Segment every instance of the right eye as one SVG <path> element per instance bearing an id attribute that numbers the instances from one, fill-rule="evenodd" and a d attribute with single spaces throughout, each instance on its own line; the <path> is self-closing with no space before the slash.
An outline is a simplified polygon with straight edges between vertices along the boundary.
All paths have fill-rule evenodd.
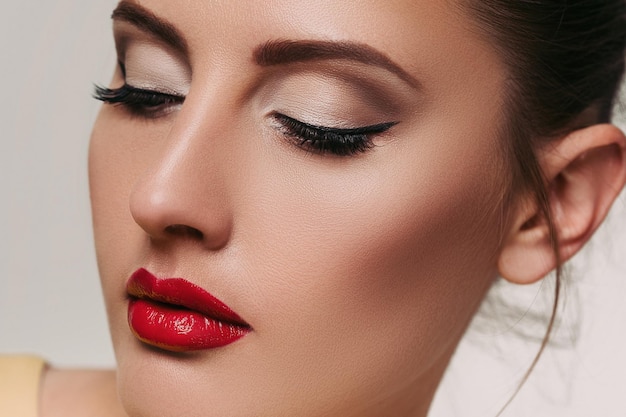
<path id="1" fill-rule="evenodd" d="M 108 104 L 120 105 L 126 108 L 131 114 L 147 118 L 156 118 L 167 114 L 183 103 L 186 97 L 173 94 L 138 88 L 125 84 L 122 87 L 114 89 L 99 86 L 95 86 L 94 97 L 95 98 Z"/>

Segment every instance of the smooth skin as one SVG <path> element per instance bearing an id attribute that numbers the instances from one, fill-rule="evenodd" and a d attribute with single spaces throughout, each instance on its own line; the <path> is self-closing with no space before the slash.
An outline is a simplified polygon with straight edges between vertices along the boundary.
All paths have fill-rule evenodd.
<path id="1" fill-rule="evenodd" d="M 88 390 L 111 405 L 104 415 L 258 417 L 298 416 L 425 417 L 448 362 L 483 297 L 498 275 L 520 284 L 536 282 L 556 266 L 544 224 L 529 192 L 517 195 L 513 207 L 502 206 L 508 172 L 500 145 L 507 71 L 488 39 L 481 38 L 462 6 L 453 1 L 287 1 L 260 2 L 143 0 L 125 3 L 140 12 L 148 11 L 173 27 L 185 41 L 175 46 L 127 19 L 115 19 L 114 28 L 119 58 L 127 71 L 116 70 L 111 87 L 125 84 L 186 96 L 184 103 L 166 106 L 153 117 L 133 116 L 125 106 L 104 105 L 94 127 L 89 154 L 90 187 L 98 262 L 118 367 L 117 374 L 107 373 Z M 599 225 L 626 180 L 625 137 L 615 126 L 600 125 L 576 131 L 537 151 L 550 185 L 563 261 L 575 254 Z M 230 346 L 191 354 L 173 354 L 138 342 L 128 327 L 125 282 L 141 266 L 162 277 L 183 277 L 210 291 L 250 323 L 254 331 Z M 303 147 L 276 124 L 275 112 L 310 124 L 346 128 L 397 121 L 386 133 L 372 136 L 373 148 L 355 155 L 337 156 Z M 321 59 L 261 66 L 253 56 L 263 44 L 275 40 L 349 42 L 377 49 L 405 74 L 350 58 Z M 62 394 L 73 378 L 53 369 L 44 382 L 42 415 L 84 415 L 79 405 L 70 410 L 71 399 L 53 404 L 50 393 Z"/>

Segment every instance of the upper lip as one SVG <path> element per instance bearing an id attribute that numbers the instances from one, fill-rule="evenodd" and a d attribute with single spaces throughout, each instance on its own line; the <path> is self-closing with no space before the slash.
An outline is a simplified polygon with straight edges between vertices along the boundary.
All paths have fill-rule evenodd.
<path id="1" fill-rule="evenodd" d="M 126 289 L 129 296 L 179 306 L 187 309 L 196 311 L 204 315 L 218 320 L 227 323 L 243 327 L 251 327 L 242 318 L 224 303 L 199 286 L 181 278 L 168 278 L 160 279 L 144 268 L 140 268 L 131 275 L 127 283 Z"/>

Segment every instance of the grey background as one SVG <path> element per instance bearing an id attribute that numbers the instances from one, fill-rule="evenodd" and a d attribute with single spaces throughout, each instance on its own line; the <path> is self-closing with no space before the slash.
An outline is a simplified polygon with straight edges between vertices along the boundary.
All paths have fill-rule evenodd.
<path id="1" fill-rule="evenodd" d="M 0 352 L 33 352 L 42 354 L 53 362 L 64 365 L 113 365 L 113 358 L 99 286 L 92 240 L 87 181 L 86 158 L 90 128 L 97 113 L 98 103 L 90 98 L 93 82 L 106 83 L 112 73 L 115 57 L 110 31 L 109 16 L 115 1 L 53 0 L 22 0 L 12 2 L 4 1 L 0 18 L 1 87 L 0 114 L 0 158 L 2 201 L 0 207 Z"/>

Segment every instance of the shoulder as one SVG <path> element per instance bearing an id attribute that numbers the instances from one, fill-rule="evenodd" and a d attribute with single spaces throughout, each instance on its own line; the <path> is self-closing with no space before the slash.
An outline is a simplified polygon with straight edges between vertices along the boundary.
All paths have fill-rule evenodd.
<path id="1" fill-rule="evenodd" d="M 95 417 L 121 417 L 125 416 L 117 396 L 115 373 L 111 370 L 74 370 L 53 368 L 49 367 L 44 371 L 41 386 L 41 394 L 40 413 L 41 417 L 79 417 L 88 415 Z"/>
<path id="2" fill-rule="evenodd" d="M 14 355 L 0 355 L 0 415 L 4 416 L 27 417 L 36 417 L 38 413 L 38 405 L 40 381 L 46 365 L 44 360 L 36 356 Z"/>

